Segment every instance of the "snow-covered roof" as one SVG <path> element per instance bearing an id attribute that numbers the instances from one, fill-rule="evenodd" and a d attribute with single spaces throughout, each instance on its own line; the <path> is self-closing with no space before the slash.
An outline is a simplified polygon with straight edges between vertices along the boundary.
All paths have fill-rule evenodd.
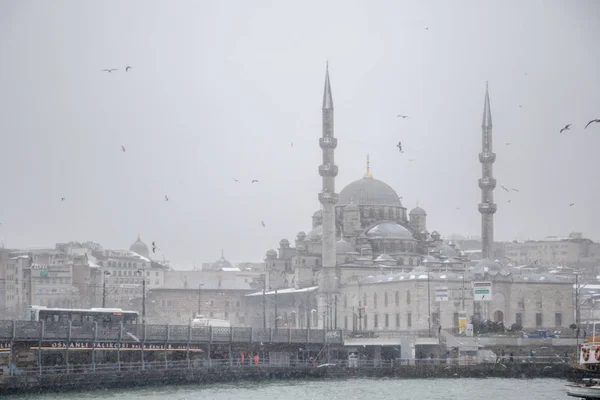
<path id="1" fill-rule="evenodd" d="M 276 291 L 275 290 L 264 293 L 266 295 L 273 295 L 276 293 L 279 295 L 286 294 L 290 294 L 303 293 L 316 291 L 318 288 L 318 286 L 314 286 L 310 287 L 302 288 L 298 289 L 292 288 L 280 289 Z M 263 295 L 262 291 L 258 292 L 252 293 L 246 295 L 247 297 L 250 296 L 256 296 Z"/>

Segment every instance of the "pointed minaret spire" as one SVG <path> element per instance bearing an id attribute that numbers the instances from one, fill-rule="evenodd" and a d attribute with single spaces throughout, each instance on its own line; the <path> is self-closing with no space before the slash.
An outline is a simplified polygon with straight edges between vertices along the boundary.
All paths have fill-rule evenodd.
<path id="1" fill-rule="evenodd" d="M 328 66 L 328 62 L 327 60 L 326 69 L 326 74 L 324 92 L 323 100 L 323 104 L 322 108 L 325 109 L 333 109 L 333 103 L 331 90 L 329 74 Z"/>
<path id="2" fill-rule="evenodd" d="M 490 102 L 489 97 L 488 83 L 486 80 L 486 89 L 483 114 L 482 127 L 486 127 L 491 128 L 492 126 L 492 119 Z"/>
<path id="3" fill-rule="evenodd" d="M 364 176 L 364 178 L 373 178 L 373 176 L 371 172 L 370 171 L 370 158 L 369 154 L 367 154 L 366 163 L 366 172 Z"/>

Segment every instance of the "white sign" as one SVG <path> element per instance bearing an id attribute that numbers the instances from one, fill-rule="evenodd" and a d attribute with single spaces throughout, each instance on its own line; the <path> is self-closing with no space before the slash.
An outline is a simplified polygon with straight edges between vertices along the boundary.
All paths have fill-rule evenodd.
<path id="1" fill-rule="evenodd" d="M 437 287 L 435 290 L 435 301 L 439 302 L 442 301 L 448 301 L 449 299 L 449 291 L 448 287 Z"/>
<path id="2" fill-rule="evenodd" d="M 487 282 L 481 281 L 483 282 L 473 282 L 473 301 L 492 301 L 492 282 L 486 281 Z"/>

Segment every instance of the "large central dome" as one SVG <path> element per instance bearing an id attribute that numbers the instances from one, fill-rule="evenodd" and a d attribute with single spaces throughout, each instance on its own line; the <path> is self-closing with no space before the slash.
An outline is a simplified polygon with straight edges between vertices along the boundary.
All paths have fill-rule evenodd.
<path id="1" fill-rule="evenodd" d="M 337 206 L 342 206 L 352 204 L 363 206 L 371 206 L 375 205 L 386 206 L 394 206 L 403 207 L 396 192 L 390 186 L 383 182 L 373 178 L 369 173 L 364 178 L 350 183 L 340 192 Z"/>

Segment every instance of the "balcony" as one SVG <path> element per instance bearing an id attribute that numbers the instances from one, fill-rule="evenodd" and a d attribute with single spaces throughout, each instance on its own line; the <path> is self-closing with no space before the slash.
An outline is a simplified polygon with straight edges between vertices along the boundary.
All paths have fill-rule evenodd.
<path id="1" fill-rule="evenodd" d="M 337 176 L 338 172 L 338 166 L 333 164 L 324 164 L 319 166 L 319 174 L 323 177 L 333 177 Z"/>
<path id="2" fill-rule="evenodd" d="M 486 178 L 488 177 L 480 179 L 479 178 L 478 184 L 479 182 L 479 187 L 482 189 L 494 189 L 496 186 L 496 179 L 494 178 Z"/>
<path id="3" fill-rule="evenodd" d="M 478 208 L 479 212 L 483 214 L 493 214 L 495 213 L 497 209 L 497 205 L 494 203 L 479 203 Z"/>
<path id="4" fill-rule="evenodd" d="M 329 136 L 327 136 L 319 138 L 319 143 L 320 147 L 324 149 L 326 148 L 335 149 L 337 146 L 337 139 L 333 137 Z"/>
<path id="5" fill-rule="evenodd" d="M 495 162 L 496 158 L 496 153 L 490 152 L 481 152 L 483 153 L 479 153 L 479 159 L 481 163 L 491 163 Z"/>
<path id="6" fill-rule="evenodd" d="M 318 196 L 319 200 L 321 204 L 335 204 L 338 202 L 339 196 L 338 194 L 334 193 L 325 192 L 321 192 Z"/>

